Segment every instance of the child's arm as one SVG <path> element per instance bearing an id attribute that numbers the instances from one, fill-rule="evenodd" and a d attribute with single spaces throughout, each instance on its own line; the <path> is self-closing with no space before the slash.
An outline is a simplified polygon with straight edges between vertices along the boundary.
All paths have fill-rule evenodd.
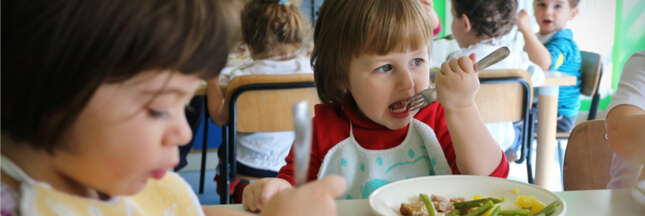
<path id="1" fill-rule="evenodd" d="M 266 202 L 266 206 L 262 206 L 260 215 L 276 215 L 287 216 L 312 215 L 314 216 L 319 215 L 323 216 L 332 215 L 336 215 L 336 208 L 334 198 L 343 194 L 346 188 L 346 182 L 341 176 L 328 176 L 319 181 L 308 183 L 296 189 L 291 189 L 289 184 L 289 190 L 282 190 Z M 251 214 L 214 206 L 202 206 L 205 214 L 210 216 L 221 215 L 246 216 Z M 248 197 L 247 192 L 252 184 L 245 188 L 243 199 L 246 201 Z M 245 201 L 243 208 L 251 210 L 247 208 L 247 204 Z M 263 179 L 258 181 L 265 181 Z"/>
<path id="2" fill-rule="evenodd" d="M 606 126 L 609 139 L 608 140 L 611 147 L 614 152 L 629 161 L 640 164 L 645 164 L 645 134 L 642 129 L 642 122 L 645 122 L 645 111 L 635 106 L 626 104 L 624 105 L 620 105 L 610 110 L 610 111 L 606 119 Z"/>
<path id="3" fill-rule="evenodd" d="M 346 182 L 342 177 L 333 175 L 326 177 L 319 181 L 314 181 L 306 184 L 296 189 L 292 188 L 290 183 L 285 180 L 278 178 L 265 178 L 252 183 L 244 189 L 243 196 L 243 205 L 245 209 L 256 212 L 262 210 L 261 215 L 336 215 L 334 198 L 343 194 L 346 189 Z"/>
<path id="4" fill-rule="evenodd" d="M 462 57 L 458 59 L 453 59 L 442 64 L 441 71 L 436 74 L 437 96 L 445 110 L 445 117 L 447 125 L 453 145 L 459 170 L 463 174 L 486 175 L 491 174 L 499 166 L 502 159 L 502 151 L 486 127 L 473 100 L 479 87 L 478 73 L 474 71 L 473 64 L 476 55 L 472 54 L 468 57 Z"/>
<path id="5" fill-rule="evenodd" d="M 226 118 L 228 114 L 224 106 L 224 95 L 219 85 L 220 75 L 207 81 L 207 95 L 208 111 L 211 118 L 214 123 L 219 126 L 226 124 L 227 120 Z"/>
<path id="6" fill-rule="evenodd" d="M 265 208 L 265 206 L 273 196 L 285 190 L 293 189 L 292 185 L 287 181 L 281 178 L 264 178 L 253 182 L 244 188 L 242 202 L 245 209 L 255 212 L 259 211 Z"/>
<path id="7" fill-rule="evenodd" d="M 551 56 L 549 52 L 545 46 L 541 43 L 537 37 L 532 31 L 530 27 L 530 18 L 527 12 L 524 9 L 519 12 L 518 17 L 518 29 L 523 35 L 525 42 L 526 51 L 528 54 L 530 60 L 539 66 L 544 70 L 548 70 L 551 65 Z"/>

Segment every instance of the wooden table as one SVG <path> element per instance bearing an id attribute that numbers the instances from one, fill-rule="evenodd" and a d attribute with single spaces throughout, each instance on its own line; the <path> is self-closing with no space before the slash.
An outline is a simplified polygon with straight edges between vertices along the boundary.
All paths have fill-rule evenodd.
<path id="1" fill-rule="evenodd" d="M 645 207 L 635 201 L 631 195 L 631 191 L 626 189 L 606 189 L 602 190 L 590 190 L 574 191 L 554 192 L 561 197 L 566 205 L 567 209 L 566 215 L 577 216 L 589 215 L 598 216 L 611 216 L 615 215 L 626 216 L 640 216 L 645 215 Z M 373 215 L 366 199 L 357 199 L 355 200 L 336 200 L 338 216 L 369 216 Z M 236 204 L 234 205 L 219 205 L 222 207 L 233 209 L 240 211 L 244 211 L 242 205 Z"/>
<path id="2" fill-rule="evenodd" d="M 535 183 L 552 191 L 557 191 L 562 190 L 559 186 L 560 178 L 553 173 L 559 172 L 559 168 L 554 160 L 555 156 L 555 145 L 557 122 L 557 112 L 559 88 L 561 86 L 575 85 L 577 80 L 575 76 L 555 71 L 545 71 L 545 77 L 544 84 L 539 87 L 539 97 L 537 133 L 537 145 L 536 160 Z"/>

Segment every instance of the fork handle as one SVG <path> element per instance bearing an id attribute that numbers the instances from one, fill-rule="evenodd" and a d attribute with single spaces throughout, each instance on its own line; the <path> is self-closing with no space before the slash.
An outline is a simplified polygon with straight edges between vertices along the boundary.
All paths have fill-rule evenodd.
<path id="1" fill-rule="evenodd" d="M 486 56 L 480 60 L 475 64 L 475 68 L 477 72 L 483 70 L 491 65 L 496 63 L 502 60 L 507 57 L 510 53 L 510 51 L 507 46 L 502 46 L 496 50 Z"/>

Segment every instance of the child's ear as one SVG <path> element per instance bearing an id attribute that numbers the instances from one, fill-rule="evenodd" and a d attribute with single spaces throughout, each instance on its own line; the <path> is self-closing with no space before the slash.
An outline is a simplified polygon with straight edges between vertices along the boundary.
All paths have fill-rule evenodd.
<path id="1" fill-rule="evenodd" d="M 463 25 L 464 29 L 464 32 L 468 32 L 472 30 L 472 25 L 467 15 L 466 14 L 462 14 L 462 19 L 464 20 L 463 24 L 464 26 Z"/>
<path id="2" fill-rule="evenodd" d="M 571 15 L 569 19 L 570 20 L 574 19 L 574 17 L 578 14 L 579 10 L 579 8 L 577 7 L 573 8 L 571 10 Z"/>

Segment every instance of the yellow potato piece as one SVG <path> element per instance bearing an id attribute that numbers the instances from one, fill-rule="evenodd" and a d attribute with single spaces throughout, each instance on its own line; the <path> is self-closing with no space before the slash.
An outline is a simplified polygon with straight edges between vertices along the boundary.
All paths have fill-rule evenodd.
<path id="1" fill-rule="evenodd" d="M 475 195 L 473 198 L 473 200 L 477 200 L 487 198 L 481 195 Z"/>
<path id="2" fill-rule="evenodd" d="M 534 196 L 530 196 L 520 195 L 517 199 L 515 203 L 515 205 L 521 208 L 530 209 L 533 205 L 534 201 L 536 201 L 536 200 Z"/>
<path id="3" fill-rule="evenodd" d="M 535 199 L 532 204 L 531 210 L 531 214 L 534 214 L 544 209 L 546 206 L 545 204 L 536 199 Z"/>

